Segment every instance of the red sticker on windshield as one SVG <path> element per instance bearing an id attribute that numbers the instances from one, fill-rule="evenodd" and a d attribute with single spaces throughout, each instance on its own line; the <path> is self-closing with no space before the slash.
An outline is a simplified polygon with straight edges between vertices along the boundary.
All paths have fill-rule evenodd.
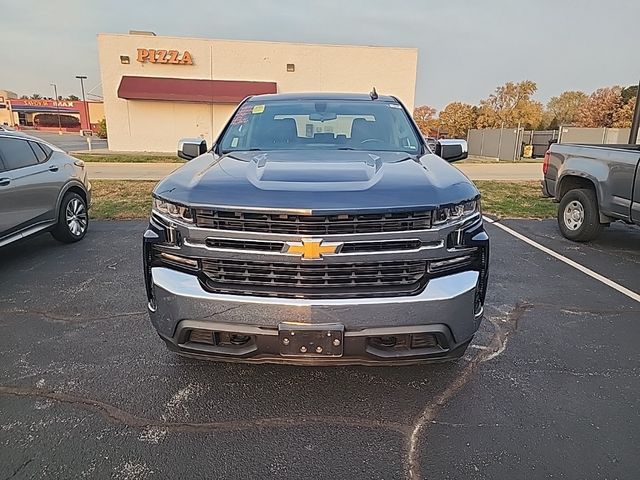
<path id="1" fill-rule="evenodd" d="M 231 122 L 231 125 L 242 125 L 247 123 L 252 111 L 252 107 L 249 105 L 243 105 L 236 113 Z"/>

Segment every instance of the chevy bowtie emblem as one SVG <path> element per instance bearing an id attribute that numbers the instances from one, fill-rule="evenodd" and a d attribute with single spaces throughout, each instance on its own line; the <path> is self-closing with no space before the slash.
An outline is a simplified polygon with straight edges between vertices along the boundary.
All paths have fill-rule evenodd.
<path id="1" fill-rule="evenodd" d="M 334 254 L 339 252 L 343 244 L 341 243 L 323 243 L 322 239 L 310 238 L 312 239 L 303 239 L 302 242 L 286 242 L 282 253 L 297 254 L 302 255 L 302 259 L 308 260 L 321 259 L 323 254 Z"/>

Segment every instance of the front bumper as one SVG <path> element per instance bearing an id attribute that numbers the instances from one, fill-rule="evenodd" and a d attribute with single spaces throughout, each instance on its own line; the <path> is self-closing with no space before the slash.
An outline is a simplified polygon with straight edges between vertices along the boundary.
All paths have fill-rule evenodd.
<path id="1" fill-rule="evenodd" d="M 194 246 L 194 238 L 211 234 L 197 228 L 183 229 L 177 236 L 152 219 L 144 237 L 143 247 L 146 285 L 150 318 L 154 327 L 170 349 L 185 355 L 223 360 L 259 363 L 320 364 L 406 364 L 446 360 L 461 356 L 479 327 L 486 290 L 489 240 L 480 220 L 464 230 L 459 240 L 466 251 L 475 251 L 482 260 L 472 266 L 437 275 L 429 279 L 418 293 L 393 296 L 336 298 L 308 298 L 215 292 L 205 287 L 198 272 L 185 271 L 154 259 L 154 251 L 162 250 L 196 258 L 200 255 L 231 255 L 222 251 L 211 252 L 205 248 Z M 322 332 L 328 325 L 339 326 L 343 333 L 340 356 L 285 355 L 278 330 L 291 323 Z M 457 254 L 443 240 L 437 249 L 413 253 L 401 253 L 405 258 L 414 255 L 436 260 Z M 424 241 L 450 237 L 455 233 L 452 228 L 446 231 L 422 231 Z M 398 253 L 390 252 L 378 256 L 395 257 Z M 228 341 L 233 337 L 243 337 L 241 342 Z M 395 345 L 387 345 L 390 339 L 398 340 Z M 416 232 L 408 232 L 405 236 L 415 236 Z"/>
<path id="2" fill-rule="evenodd" d="M 474 312 L 474 300 L 480 273 L 476 271 L 467 271 L 431 280 L 419 295 L 390 298 L 381 298 L 308 300 L 264 297 L 250 297 L 209 293 L 202 288 L 196 276 L 162 267 L 153 267 L 151 271 L 154 299 L 148 306 L 152 323 L 169 348 L 191 356 L 204 356 L 227 360 L 305 364 L 359 364 L 382 363 L 398 364 L 450 359 L 461 356 L 477 329 L 481 319 L 481 312 Z M 338 358 L 281 357 L 278 339 L 278 326 L 284 322 L 324 325 L 338 323 L 344 326 L 344 355 Z M 437 344 L 424 348 L 385 348 L 371 344 L 371 338 L 398 337 L 414 334 L 430 334 L 437 340 Z M 249 336 L 252 340 L 242 345 L 209 345 L 190 341 L 190 333 L 193 330 Z"/>

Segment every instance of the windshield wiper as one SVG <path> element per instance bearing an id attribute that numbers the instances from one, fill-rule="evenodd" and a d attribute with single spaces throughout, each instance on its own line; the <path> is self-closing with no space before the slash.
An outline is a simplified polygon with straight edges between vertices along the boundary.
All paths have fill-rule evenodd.
<path id="1" fill-rule="evenodd" d="M 337 150 L 356 150 L 355 148 L 349 147 L 338 147 Z"/>
<path id="2" fill-rule="evenodd" d="M 258 148 L 251 148 L 249 149 L 233 149 L 221 150 L 220 153 L 222 154 L 226 154 L 234 152 L 240 152 L 263 151 L 262 149 Z"/>

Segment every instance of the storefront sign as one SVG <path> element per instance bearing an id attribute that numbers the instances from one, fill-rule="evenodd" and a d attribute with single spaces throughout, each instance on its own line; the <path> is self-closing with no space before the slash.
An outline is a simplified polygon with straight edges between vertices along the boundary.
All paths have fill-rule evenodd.
<path id="1" fill-rule="evenodd" d="M 160 50 L 139 48 L 137 51 L 137 61 L 141 63 L 154 63 L 169 64 L 192 65 L 193 61 L 192 56 L 189 51 L 182 52 L 175 50 Z"/>
<path id="2" fill-rule="evenodd" d="M 74 107 L 73 101 L 58 101 L 56 106 L 56 102 L 52 100 L 43 100 L 27 99 L 16 101 L 14 100 L 13 104 L 19 104 L 32 106 L 65 107 Z"/>

